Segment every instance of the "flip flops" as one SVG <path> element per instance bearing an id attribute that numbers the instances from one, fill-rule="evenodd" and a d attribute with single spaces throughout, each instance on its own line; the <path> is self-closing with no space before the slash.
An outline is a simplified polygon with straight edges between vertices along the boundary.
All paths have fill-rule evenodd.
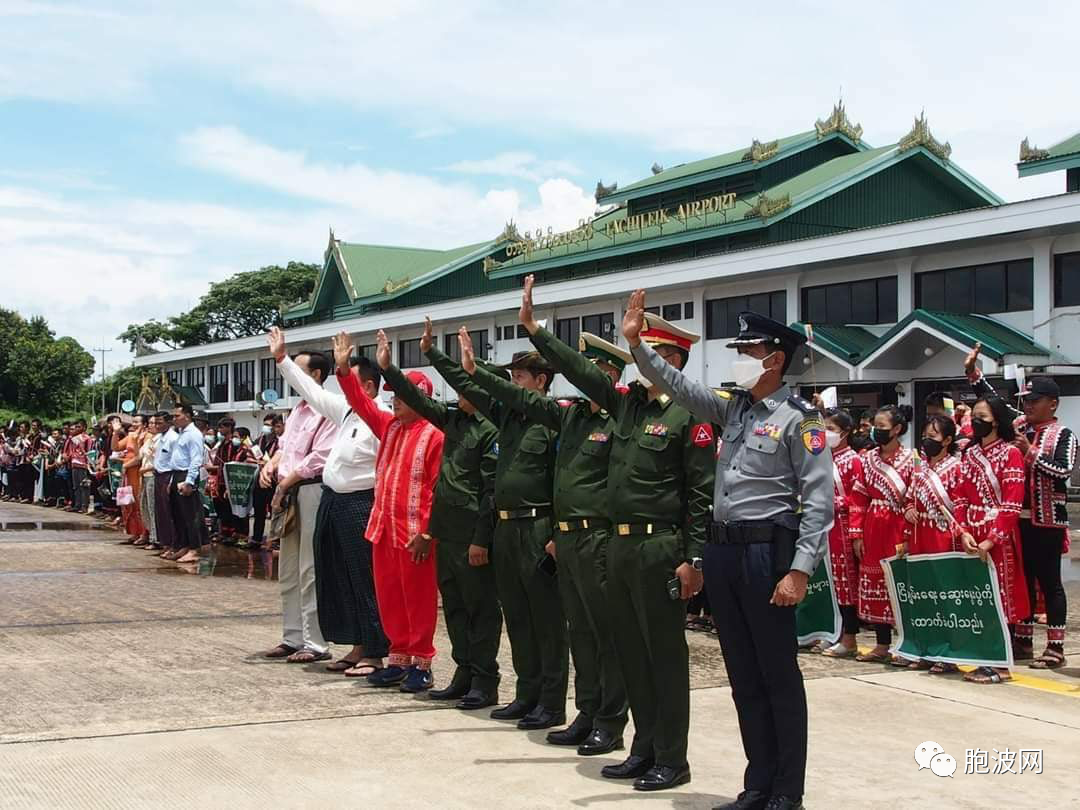
<path id="1" fill-rule="evenodd" d="M 381 671 L 383 667 L 367 663 L 363 663 L 343 671 L 346 677 L 361 677 L 366 678 L 375 673 Z"/>
<path id="2" fill-rule="evenodd" d="M 358 662 L 342 658 L 325 666 L 326 671 L 335 672 L 343 672 L 357 666 Z"/>
<path id="3" fill-rule="evenodd" d="M 1028 665 L 1031 669 L 1050 670 L 1057 669 L 1063 667 L 1066 663 L 1066 659 L 1063 653 L 1051 648 L 1047 648 L 1039 657 L 1032 660 Z"/>
<path id="4" fill-rule="evenodd" d="M 1007 674 L 1003 675 L 996 670 L 990 667 L 982 666 L 964 675 L 964 680 L 968 682 L 980 684 L 997 684 L 1011 680 L 1011 675 Z"/>
<path id="5" fill-rule="evenodd" d="M 843 659 L 847 659 L 854 658 L 858 655 L 858 651 L 856 647 L 848 648 L 838 642 L 821 650 L 821 655 L 832 658 Z"/>

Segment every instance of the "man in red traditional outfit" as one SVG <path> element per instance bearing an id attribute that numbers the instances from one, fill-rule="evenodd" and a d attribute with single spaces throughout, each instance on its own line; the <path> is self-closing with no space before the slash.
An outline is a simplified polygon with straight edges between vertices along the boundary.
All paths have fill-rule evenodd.
<path id="1" fill-rule="evenodd" d="M 341 332 L 333 339 L 338 381 L 352 410 L 366 422 L 380 442 L 376 465 L 375 499 L 365 536 L 373 545 L 373 570 L 377 600 L 384 630 L 391 644 L 388 666 L 369 675 L 368 682 L 376 686 L 400 685 L 401 692 L 420 692 L 431 688 L 433 682 L 430 667 L 435 654 L 434 639 L 437 617 L 437 576 L 432 536 L 427 533 L 435 487 L 440 471 L 445 434 L 396 397 L 392 414 L 381 410 L 364 392 L 358 379 L 350 372 L 349 359 L 353 349 L 347 333 Z M 429 397 L 433 389 L 430 380 L 420 372 L 409 372 L 406 377 Z M 378 352 L 388 364 L 390 347 L 383 331 L 378 332 Z"/>

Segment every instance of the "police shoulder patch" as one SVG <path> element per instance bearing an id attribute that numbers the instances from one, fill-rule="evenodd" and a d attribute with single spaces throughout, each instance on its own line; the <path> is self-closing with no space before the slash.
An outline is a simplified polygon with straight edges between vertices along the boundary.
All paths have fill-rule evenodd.
<path id="1" fill-rule="evenodd" d="M 824 423 L 816 414 L 803 419 L 800 425 L 800 432 L 803 443 L 807 451 L 814 455 L 820 454 L 826 448 L 826 432 Z"/>
<path id="2" fill-rule="evenodd" d="M 790 395 L 786 401 L 803 414 L 817 414 L 817 409 L 811 402 L 800 396 L 796 395 Z"/>
<path id="3" fill-rule="evenodd" d="M 695 446 L 700 447 L 707 447 L 712 443 L 714 436 L 712 425 L 707 423 L 701 423 L 696 425 L 692 426 L 691 431 L 692 441 Z"/>

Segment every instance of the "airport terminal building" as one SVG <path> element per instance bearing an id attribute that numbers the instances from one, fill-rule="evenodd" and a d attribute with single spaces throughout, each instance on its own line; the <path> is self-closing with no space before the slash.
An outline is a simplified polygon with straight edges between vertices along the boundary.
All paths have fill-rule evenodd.
<path id="1" fill-rule="evenodd" d="M 1016 391 L 1005 367 L 1053 375 L 1064 392 L 1060 414 L 1067 423 L 1080 426 L 1080 192 L 1080 134 L 1045 150 L 1021 143 L 1019 174 L 1065 171 L 1064 194 L 1007 204 L 953 162 L 950 144 L 935 136 L 921 115 L 898 143 L 873 147 L 840 104 L 799 135 L 754 141 L 726 154 L 667 168 L 655 164 L 650 175 L 627 185 L 597 183 L 597 215 L 569 231 L 520 232 L 511 222 L 491 241 L 439 250 L 348 243 L 330 235 L 314 295 L 284 313 L 290 348 L 329 349 L 331 337 L 343 328 L 354 336 L 360 352 L 373 353 L 376 329 L 384 328 L 393 342 L 395 362 L 404 369 L 424 366 L 418 343 L 425 315 L 432 317 L 440 345 L 456 355 L 456 329 L 464 323 L 487 359 L 501 364 L 529 345 L 516 317 L 522 276 L 535 273 L 538 317 L 572 346 L 582 330 L 622 343 L 619 326 L 627 295 L 637 287 L 646 288 L 650 308 L 703 336 L 691 354 L 687 373 L 717 386 L 729 381 L 732 354 L 724 345 L 737 331 L 737 313 L 746 308 L 802 328 L 811 323 L 813 342 L 793 363 L 791 381 L 807 391 L 837 384 L 840 403 L 857 411 L 892 401 L 918 406 L 934 389 L 966 394 L 961 361 L 977 340 L 983 344 L 982 370 L 1002 392 Z M 170 383 L 214 415 L 232 414 L 242 424 L 259 420 L 268 409 L 294 406 L 261 336 L 140 356 L 136 365 L 163 367 Z M 455 397 L 429 367 L 438 397 Z M 261 393 L 275 388 L 282 398 L 270 407 Z M 560 379 L 556 392 L 573 391 Z"/>

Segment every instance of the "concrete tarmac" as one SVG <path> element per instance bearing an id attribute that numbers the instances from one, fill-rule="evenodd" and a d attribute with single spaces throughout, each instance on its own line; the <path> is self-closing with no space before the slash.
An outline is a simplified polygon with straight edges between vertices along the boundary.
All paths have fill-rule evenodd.
<path id="1" fill-rule="evenodd" d="M 35 507 L 0 503 L 0 808 L 307 807 L 331 803 L 353 806 L 550 808 L 644 802 L 646 807 L 709 808 L 739 793 L 744 762 L 734 710 L 716 638 L 690 632 L 692 684 L 691 784 L 662 794 L 641 794 L 598 775 L 616 756 L 585 759 L 544 743 L 544 732 L 524 733 L 479 713 L 463 713 L 426 699 L 374 689 L 316 666 L 266 662 L 254 654 L 280 640 L 279 601 L 271 557 L 220 550 L 211 561 L 184 569 L 126 545 L 98 520 Z M 1018 667 L 1015 683 L 987 687 L 886 667 L 800 656 L 810 703 L 810 748 L 806 802 L 807 808 L 920 807 L 1080 807 L 1075 777 L 1080 765 L 1080 586 L 1072 582 L 1068 668 L 1049 674 Z M 987 771 L 1005 748 L 1042 751 L 1042 773 L 965 773 L 968 749 L 987 751 Z M 939 743 L 958 763 L 951 779 L 918 767 L 912 752 L 927 739 Z M 449 645 L 440 624 L 436 683 L 449 677 Z M 508 700 L 513 690 L 508 644 L 503 640 L 503 695 Z"/>

